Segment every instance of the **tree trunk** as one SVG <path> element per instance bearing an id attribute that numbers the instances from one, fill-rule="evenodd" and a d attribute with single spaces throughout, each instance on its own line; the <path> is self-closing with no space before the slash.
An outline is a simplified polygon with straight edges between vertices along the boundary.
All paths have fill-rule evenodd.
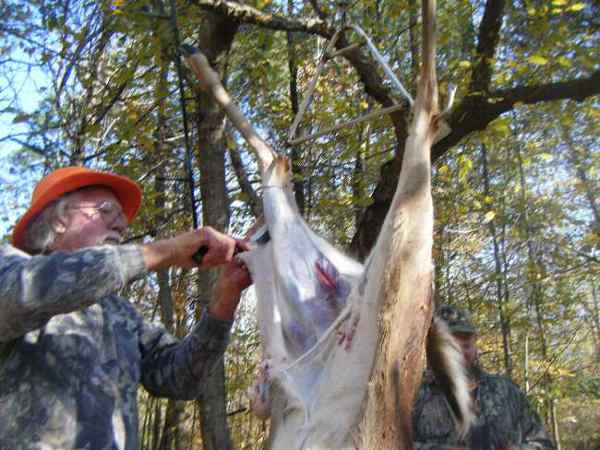
<path id="1" fill-rule="evenodd" d="M 160 74 L 156 91 L 157 115 L 157 124 L 154 136 L 154 151 L 152 165 L 161 161 L 166 151 L 166 146 L 165 142 L 167 135 L 166 93 L 168 92 L 168 74 L 169 56 L 163 47 L 158 63 Z M 179 418 L 184 406 L 175 400 L 169 399 L 166 408 L 160 441 L 155 440 L 156 450 L 180 450 L 179 430 L 180 422 Z M 162 269 L 157 272 L 159 290 L 158 298 L 161 320 L 165 327 L 171 334 L 175 334 L 175 323 L 173 299 L 171 288 L 169 269 Z M 165 209 L 165 181 L 163 176 L 156 176 L 154 184 L 156 195 L 155 201 L 157 229 L 167 221 L 164 213 Z M 159 427 L 158 422 L 161 418 L 160 409 L 162 402 L 157 402 L 156 427 Z M 157 238 L 165 237 L 159 235 L 153 236 Z"/>
<path id="2" fill-rule="evenodd" d="M 226 233 L 229 223 L 229 202 L 225 174 L 224 114 L 210 96 L 196 92 L 196 108 L 198 112 L 196 118 L 197 133 L 196 160 L 201 173 L 200 186 L 201 193 L 203 226 L 209 226 Z M 205 450 L 226 450 L 233 449 L 227 420 L 226 407 L 225 372 L 222 359 L 206 381 L 203 395 L 199 402 L 203 445 Z M 207 13 L 199 35 L 202 50 L 207 56 L 212 66 L 218 70 L 223 78 L 225 64 L 224 60 L 228 52 L 237 29 L 237 24 L 220 15 Z M 217 274 L 213 271 L 200 271 L 198 280 L 199 304 L 205 307 L 210 301 Z"/>
<path id="3" fill-rule="evenodd" d="M 524 215 L 523 216 L 522 225 L 527 245 L 528 271 L 527 277 L 529 289 L 528 304 L 532 304 L 535 314 L 541 347 L 542 359 L 545 362 L 549 362 L 548 345 L 546 334 L 544 314 L 544 290 L 538 279 L 542 272 L 543 268 L 539 260 L 534 244 L 534 238 L 527 212 L 528 194 L 523 165 L 522 157 L 518 146 L 516 152 L 518 163 L 519 172 Z M 547 415 L 549 416 L 553 436 L 556 445 L 560 448 L 558 424 L 555 415 L 555 399 L 551 397 L 552 393 L 553 380 L 548 371 L 548 367 L 542 379 L 546 395 L 545 402 Z"/>
<path id="4" fill-rule="evenodd" d="M 493 218 L 488 224 L 493 243 L 495 267 L 496 295 L 496 303 L 502 332 L 505 372 L 507 376 L 512 377 L 512 368 L 511 333 L 510 318 L 507 313 L 506 309 L 505 294 L 507 287 L 503 283 L 504 278 L 503 269 L 495 224 Z M 487 150 L 485 144 L 481 144 L 481 154 L 484 185 L 484 194 L 491 197 L 489 175 L 488 169 Z"/>
<path id="5" fill-rule="evenodd" d="M 595 349 L 594 353 L 596 362 L 600 363 L 600 302 L 598 299 L 598 292 L 595 281 L 592 281 L 591 292 L 591 301 L 590 314 L 592 318 L 592 328 L 594 339 L 595 345 Z"/>
<path id="6" fill-rule="evenodd" d="M 298 66 L 296 52 L 296 35 L 289 30 L 286 34 L 287 41 L 289 80 L 289 94 L 292 114 L 295 117 L 299 110 L 298 73 Z M 302 163 L 302 153 L 303 146 L 296 145 L 292 147 L 290 156 L 292 168 L 292 172 L 295 176 L 294 182 L 294 192 L 296 203 L 302 215 L 305 209 L 305 198 Z M 294 13 L 294 0 L 288 0 L 287 5 L 288 15 L 292 16 Z"/>

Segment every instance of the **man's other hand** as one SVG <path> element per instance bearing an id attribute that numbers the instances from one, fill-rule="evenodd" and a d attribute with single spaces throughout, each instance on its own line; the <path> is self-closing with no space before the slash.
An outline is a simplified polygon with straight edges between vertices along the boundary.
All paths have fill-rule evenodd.
<path id="1" fill-rule="evenodd" d="M 208 310 L 216 317 L 223 320 L 232 320 L 243 290 L 247 288 L 252 282 L 248 269 L 241 259 L 234 258 L 234 260 L 224 266 L 215 287 L 213 299 Z"/>

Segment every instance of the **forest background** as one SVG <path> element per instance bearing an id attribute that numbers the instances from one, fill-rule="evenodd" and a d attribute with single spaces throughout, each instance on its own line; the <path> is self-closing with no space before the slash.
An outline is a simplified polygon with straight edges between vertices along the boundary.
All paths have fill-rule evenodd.
<path id="1" fill-rule="evenodd" d="M 360 260 L 368 254 L 388 206 L 399 173 L 409 107 L 363 46 L 331 59 L 320 79 L 313 104 L 300 125 L 301 136 L 397 103 L 402 106 L 393 113 L 299 145 L 287 146 L 288 131 L 327 41 L 341 24 L 356 24 L 363 28 L 413 96 L 419 64 L 419 6 L 416 0 L 361 0 L 345 1 L 211 0 L 169 1 L 4 0 L 0 5 L 0 161 L 0 229 L 7 241 L 15 219 L 26 210 L 35 180 L 60 165 L 80 165 L 118 172 L 137 180 L 144 189 L 145 204 L 127 239 L 134 242 L 167 236 L 192 227 L 195 221 L 242 236 L 260 213 L 260 182 L 246 145 L 210 99 L 200 91 L 190 71 L 179 65 L 178 43 L 189 43 L 201 49 L 221 75 L 229 91 L 265 138 L 292 159 L 297 203 L 312 228 Z M 447 117 L 451 132 L 433 147 L 435 300 L 469 309 L 480 331 L 481 362 L 488 371 L 508 374 L 522 387 L 563 449 L 600 449 L 600 240 L 599 181 L 600 7 L 593 0 L 447 0 L 438 7 L 438 73 L 442 98 L 447 98 L 450 84 L 457 85 L 456 100 Z M 250 415 L 245 390 L 252 384 L 261 355 L 251 293 L 240 308 L 228 354 L 198 401 L 185 403 L 154 399 L 140 392 L 143 449 L 260 449 L 269 425 Z M 172 332 L 183 336 L 196 320 L 200 305 L 208 303 L 215 272 L 168 270 L 130 286 L 126 293 L 151 320 L 162 321 Z M 346 32 L 339 46 L 359 41 L 355 33 Z"/>

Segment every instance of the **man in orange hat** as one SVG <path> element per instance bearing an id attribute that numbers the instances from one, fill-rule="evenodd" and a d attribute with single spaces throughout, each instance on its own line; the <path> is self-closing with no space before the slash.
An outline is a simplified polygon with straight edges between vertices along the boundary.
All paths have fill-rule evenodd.
<path id="1" fill-rule="evenodd" d="M 30 208 L 15 226 L 12 243 L 0 248 L 0 449 L 52 449 L 139 449 L 137 389 L 140 382 L 154 395 L 180 399 L 195 399 L 202 390 L 203 381 L 225 350 L 232 321 L 241 293 L 251 282 L 247 268 L 233 256 L 236 248 L 247 249 L 246 244 L 207 227 L 143 245 L 120 245 L 123 233 L 138 211 L 141 201 L 141 192 L 137 184 L 125 177 L 78 167 L 69 167 L 52 172 L 39 183 L 34 191 Z M 151 271 L 169 267 L 191 268 L 198 265 L 192 258 L 200 247 L 207 248 L 201 266 L 207 267 L 225 264 L 211 305 L 188 336 L 179 341 L 159 326 L 146 322 L 130 303 L 116 294 L 128 282 Z"/>

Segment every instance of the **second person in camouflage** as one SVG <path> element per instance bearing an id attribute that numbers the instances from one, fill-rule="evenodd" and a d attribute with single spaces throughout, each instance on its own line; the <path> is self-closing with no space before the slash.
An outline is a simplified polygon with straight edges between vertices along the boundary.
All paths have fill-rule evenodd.
<path id="1" fill-rule="evenodd" d="M 413 442 L 415 450 L 553 450 L 554 446 L 548 436 L 539 417 L 528 401 L 523 392 L 507 377 L 489 374 L 482 370 L 478 364 L 475 329 L 466 313 L 448 305 L 441 305 L 436 314 L 445 321 L 454 337 L 460 344 L 471 383 L 471 394 L 474 398 L 476 418 L 475 424 L 465 437 L 461 437 L 456 430 L 455 421 L 445 395 L 431 373 L 427 373 L 418 395 L 413 411 Z"/>

